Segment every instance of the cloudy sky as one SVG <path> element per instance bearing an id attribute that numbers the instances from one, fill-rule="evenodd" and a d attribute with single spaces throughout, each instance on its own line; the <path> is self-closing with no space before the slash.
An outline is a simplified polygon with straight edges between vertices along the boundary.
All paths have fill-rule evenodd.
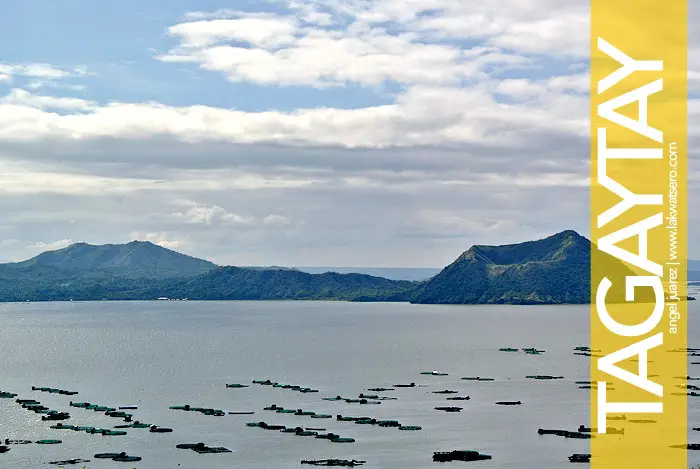
<path id="1" fill-rule="evenodd" d="M 102 2 L 91 0 L 28 0 L 1 2 L 0 25 L 0 261 L 17 260 L 79 240 L 97 244 L 147 240 L 220 263 L 237 265 L 443 266 L 473 244 L 499 244 L 543 237 L 568 228 L 588 234 L 588 4 L 580 0 L 165 0 Z M 691 68 L 700 69 L 700 32 L 691 30 Z M 691 100 L 691 150 L 696 136 L 698 102 Z M 691 235 L 700 234 L 700 218 L 691 212 Z M 691 2 L 691 17 L 699 18 L 698 2 Z M 700 192 L 693 181 L 691 197 Z M 700 258 L 700 245 L 690 255 Z"/>

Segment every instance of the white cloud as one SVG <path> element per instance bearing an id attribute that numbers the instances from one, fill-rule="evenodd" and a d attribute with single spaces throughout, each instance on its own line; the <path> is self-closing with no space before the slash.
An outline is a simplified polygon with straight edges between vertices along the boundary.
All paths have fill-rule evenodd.
<path id="1" fill-rule="evenodd" d="M 46 243 L 47 242 L 38 242 L 31 245 L 31 247 L 37 251 L 37 252 L 50 251 L 61 249 L 77 242 L 69 238 L 55 241 Z"/>
<path id="2" fill-rule="evenodd" d="M 246 81 L 269 85 L 341 86 L 350 83 L 374 86 L 390 81 L 406 84 L 458 84 L 466 80 L 485 79 L 488 67 L 532 66 L 532 57 L 549 54 L 557 57 L 586 58 L 588 54 L 589 14 L 587 5 L 571 0 L 466 2 L 461 0 L 376 0 L 371 2 L 356 0 L 319 2 L 299 0 L 284 1 L 289 10 L 286 14 L 254 14 L 228 10 L 189 13 L 187 21 L 170 27 L 170 35 L 180 38 L 180 44 L 158 58 L 165 61 L 195 63 L 205 70 L 221 72 L 232 82 Z M 477 41 L 477 45 L 468 46 L 455 40 Z"/>
<path id="3" fill-rule="evenodd" d="M 548 17 L 535 20 L 518 22 L 511 25 L 500 34 L 493 36 L 489 42 L 503 48 L 529 54 L 550 54 L 579 58 L 586 57 L 589 52 L 589 37 L 590 21 L 588 17 L 583 11 L 571 12 L 560 12 L 556 11 Z"/>
<path id="4" fill-rule="evenodd" d="M 508 79 L 498 82 L 496 89 L 496 93 L 507 95 L 520 101 L 524 101 L 542 95 L 540 94 L 544 91 L 541 85 L 527 79 L 519 78 L 521 79 Z"/>
<path id="5" fill-rule="evenodd" d="M 36 95 L 22 89 L 17 88 L 12 90 L 4 97 L 0 98 L 0 104 L 15 106 L 24 106 L 39 109 L 57 109 L 79 111 L 86 111 L 96 108 L 96 103 L 78 98 L 73 98 L 57 97 Z"/>
<path id="6" fill-rule="evenodd" d="M 179 24 L 169 28 L 168 33 L 172 36 L 181 38 L 183 48 L 205 48 L 222 42 L 233 41 L 246 42 L 258 47 L 275 47 L 294 42 L 297 26 L 292 18 L 281 18 L 270 15 L 257 15 L 230 19 L 217 19 L 206 21 L 197 21 Z"/>
<path id="7" fill-rule="evenodd" d="M 252 223 L 256 220 L 252 217 L 244 216 L 229 212 L 219 206 L 215 205 L 213 206 L 195 206 L 184 212 L 177 212 L 171 215 L 175 220 L 190 224 L 221 225 L 247 225 Z"/>
<path id="8" fill-rule="evenodd" d="M 25 238 L 23 239 L 11 238 L 9 239 L 0 240 L 0 262 L 20 262 L 28 259 L 46 251 L 60 249 L 76 242 L 71 239 L 64 239 L 53 241 L 35 241 Z"/>
<path id="9" fill-rule="evenodd" d="M 93 102 L 39 95 L 36 90 L 67 89 L 73 84 L 38 66 L 22 71 L 49 77 L 31 77 L 0 68 L 16 89 L 0 101 L 0 150 L 3 223 L 0 239 L 31 239 L 20 246 L 0 243 L 4 250 L 26 253 L 34 232 L 51 233 L 52 239 L 81 239 L 88 232 L 92 242 L 121 242 L 140 238 L 224 263 L 294 265 L 444 265 L 472 244 L 515 242 L 569 228 L 587 231 L 589 148 L 587 49 L 588 5 L 577 0 L 493 0 L 486 2 L 455 0 L 276 0 L 276 14 L 234 11 L 193 12 L 167 30 L 172 47 L 158 58 L 181 64 L 170 68 L 174 74 L 189 64 L 239 83 L 352 88 L 344 107 L 326 106 L 325 96 L 339 96 L 339 89 L 315 91 L 294 98 L 312 97 L 304 107 L 289 108 L 283 98 L 275 109 L 256 111 L 200 105 L 168 105 L 157 102 Z M 691 149 L 699 134 L 693 118 L 700 114 L 700 100 L 689 101 Z M 363 99 L 375 93 L 380 104 L 352 106 L 357 84 Z M 691 47 L 690 61 L 697 71 L 700 49 Z M 697 190 L 698 172 L 690 174 L 691 192 Z M 697 73 L 690 72 L 691 90 L 700 83 Z M 74 79 L 90 72 L 66 69 Z M 265 89 L 233 86 L 233 92 Z"/>
<path id="10" fill-rule="evenodd" d="M 162 232 L 153 232 L 135 231 L 130 233 L 131 240 L 146 241 L 152 242 L 154 244 L 170 249 L 182 249 L 188 247 L 189 241 L 187 238 L 179 238 L 174 236 L 170 233 Z"/>
<path id="11" fill-rule="evenodd" d="M 290 220 L 286 217 L 278 214 L 268 214 L 263 220 L 264 225 L 281 226 L 286 226 L 290 224 Z"/>
<path id="12" fill-rule="evenodd" d="M 34 90 L 43 88 L 64 89 L 75 91 L 80 91 L 85 89 L 84 85 L 70 83 L 71 79 L 80 78 L 94 74 L 85 66 L 79 66 L 71 68 L 62 68 L 43 63 L 32 63 L 12 64 L 0 62 L 0 83 L 5 82 L 14 82 L 23 81 L 19 85 Z"/>
<path id="13" fill-rule="evenodd" d="M 323 10 L 314 2 L 288 2 L 291 12 L 286 15 L 254 14 L 225 10 L 212 13 L 196 12 L 189 15 L 189 21 L 171 27 L 168 33 L 180 39 L 180 44 L 157 58 L 169 62 L 186 62 L 198 64 L 202 69 L 221 72 L 232 82 L 247 81 L 260 84 L 303 85 L 319 87 L 340 86 L 351 83 L 374 86 L 390 81 L 407 84 L 457 85 L 466 80 L 485 79 L 487 67 L 499 66 L 503 68 L 529 65 L 531 60 L 520 55 L 505 53 L 494 42 L 488 47 L 479 46 L 471 48 L 443 41 L 425 41 L 436 27 L 449 37 L 449 31 L 434 22 L 423 24 L 421 14 L 442 6 L 449 17 L 457 2 L 443 2 L 437 5 L 418 1 L 409 2 L 400 9 L 385 0 L 372 5 L 357 1 L 329 2 Z M 384 21 L 406 21 L 390 32 Z"/>
<path id="14" fill-rule="evenodd" d="M 83 76 L 90 73 L 87 68 L 82 66 L 71 69 L 58 68 L 52 65 L 43 63 L 34 63 L 16 64 L 0 63 L 0 73 L 12 76 L 19 76 L 42 79 L 61 79 L 76 76 Z"/>
<path id="15" fill-rule="evenodd" d="M 564 107 L 560 103 L 565 97 L 553 95 L 533 106 L 499 104 L 487 93 L 488 88 L 416 87 L 398 95 L 395 104 L 354 109 L 311 108 L 288 112 L 247 112 L 204 106 L 174 107 L 153 103 L 113 103 L 96 107 L 83 100 L 46 99 L 23 92 L 19 101 L 13 94 L 5 98 L 6 104 L 0 104 L 0 139 L 26 141 L 42 138 L 92 139 L 101 137 L 138 138 L 165 136 L 188 142 L 221 141 L 244 143 L 277 143 L 293 145 L 324 145 L 378 148 L 392 146 L 435 145 L 452 145 L 496 142 L 502 145 L 511 143 L 504 136 L 512 137 L 515 132 L 536 130 L 580 135 L 589 131 L 584 120 L 588 112 L 582 103 L 579 110 L 568 101 Z M 70 107 L 84 112 L 66 115 L 51 113 L 41 107 Z"/>
<path id="16" fill-rule="evenodd" d="M 36 90 L 44 88 L 59 89 L 64 89 L 74 91 L 82 91 L 86 89 L 86 85 L 81 85 L 71 84 L 50 80 L 32 80 L 27 83 L 25 87 L 32 90 Z"/>

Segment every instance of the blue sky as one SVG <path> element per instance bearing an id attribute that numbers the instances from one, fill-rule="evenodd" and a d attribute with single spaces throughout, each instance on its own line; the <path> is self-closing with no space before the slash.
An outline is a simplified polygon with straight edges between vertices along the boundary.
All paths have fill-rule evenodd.
<path id="1" fill-rule="evenodd" d="M 95 76 L 66 80 L 66 84 L 84 85 L 86 89 L 80 93 L 81 97 L 100 102 L 115 100 L 136 102 L 151 100 L 174 106 L 200 104 L 256 111 L 271 109 L 292 110 L 297 108 L 319 105 L 342 108 L 390 103 L 381 91 L 392 91 L 391 83 L 375 90 L 356 86 L 327 90 L 296 86 L 257 86 L 245 83 L 231 84 L 222 76 L 200 71 L 196 67 L 164 63 L 154 59 L 155 54 L 167 52 L 177 41 L 167 35 L 167 27 L 186 20 L 185 13 L 196 11 L 216 11 L 224 7 L 244 11 L 288 12 L 283 6 L 256 2 L 188 1 L 180 0 L 152 2 L 148 5 L 134 0 L 115 2 L 29 0 L 25 2 L 14 2 L 0 19 L 0 47 L 0 56 L 9 63 L 31 62 L 47 63 L 68 69 L 85 65 Z M 75 90 L 57 90 L 55 96 L 75 96 Z M 31 18 L 33 26 L 27 29 L 26 22 Z M 0 85 L 6 91 L 11 85 Z"/>
<path id="2" fill-rule="evenodd" d="M 0 206 L 5 218 L 0 225 L 0 260 L 20 260 L 38 252 L 80 241 L 103 243 L 145 239 L 226 265 L 444 266 L 473 244 L 502 244 L 547 236 L 566 229 L 588 232 L 588 5 L 578 0 L 493 0 L 487 3 L 458 0 L 399 0 L 149 1 L 30 0 L 3 5 L 0 18 Z M 698 53 L 692 38 L 691 65 Z"/>

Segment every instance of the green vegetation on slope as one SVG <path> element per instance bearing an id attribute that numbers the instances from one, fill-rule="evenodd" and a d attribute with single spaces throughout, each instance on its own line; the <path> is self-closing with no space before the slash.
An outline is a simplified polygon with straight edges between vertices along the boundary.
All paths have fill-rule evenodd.
<path id="1" fill-rule="evenodd" d="M 454 262 L 445 268 L 442 272 L 418 287 L 410 299 L 413 303 L 443 304 L 590 304 L 590 286 L 591 242 L 570 229 L 541 240 L 502 246 L 474 246 L 464 253 Z M 623 285 L 618 279 L 630 273 L 623 265 L 612 259 L 601 256 L 601 262 L 605 263 L 606 271 L 617 286 Z M 620 297 L 620 290 L 611 292 L 611 299 L 618 301 Z"/>
<path id="2" fill-rule="evenodd" d="M 322 274 L 310 274 L 293 270 L 258 270 L 234 267 L 221 267 L 203 275 L 169 285 L 164 289 L 152 289 L 151 294 L 162 292 L 162 295 L 173 298 L 235 300 L 350 300 L 383 301 L 401 297 L 405 300 L 409 292 L 415 287 L 415 283 L 407 281 L 395 281 L 369 275 L 328 273 Z"/>
<path id="3" fill-rule="evenodd" d="M 127 244 L 117 245 L 110 244 L 97 246 L 84 243 L 77 243 L 62 249 L 45 252 L 29 260 L 15 264 L 18 267 L 29 268 L 41 266 L 55 267 L 62 270 L 83 271 L 103 271 L 108 275 L 118 275 L 136 278 L 154 278 L 189 277 L 201 274 L 211 270 L 217 266 L 213 263 L 182 254 L 156 245 L 150 242 L 134 241 Z"/>
<path id="4" fill-rule="evenodd" d="M 44 253 L 25 262 L 0 265 L 0 301 L 103 300 L 150 300 L 162 297 L 196 300 L 336 300 L 359 301 L 404 301 L 433 304 L 589 304 L 591 242 L 573 231 L 565 231 L 544 239 L 506 246 L 474 246 L 434 277 L 424 282 L 398 281 L 369 275 L 336 273 L 310 274 L 295 269 L 218 267 L 209 262 L 183 255 L 150 243 L 134 242 L 123 245 L 92 246 L 82 243 L 61 250 Z M 617 298 L 622 298 L 624 284 L 620 279 L 631 272 L 615 260 L 601 256 L 601 261 L 606 263 L 605 273 L 611 277 L 616 287 L 612 293 Z"/>

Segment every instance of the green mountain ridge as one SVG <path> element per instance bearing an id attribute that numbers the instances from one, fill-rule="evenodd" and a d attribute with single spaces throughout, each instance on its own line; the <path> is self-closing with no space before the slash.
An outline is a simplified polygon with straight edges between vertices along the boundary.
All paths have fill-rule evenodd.
<path id="1" fill-rule="evenodd" d="M 361 274 L 339 274 L 335 273 L 311 274 L 295 270 L 277 269 L 266 269 L 262 270 L 234 267 L 220 267 L 205 274 L 170 285 L 164 288 L 153 289 L 152 294 L 159 292 L 170 298 L 187 298 L 193 300 L 215 299 L 220 300 L 302 300 L 389 301 L 395 298 L 406 299 L 408 293 L 415 287 L 415 283 L 407 281 L 397 281 Z"/>
<path id="2" fill-rule="evenodd" d="M 605 300 L 610 303 L 626 302 L 624 277 L 636 275 L 618 260 L 593 248 L 591 241 L 572 230 L 566 230 L 543 239 L 516 244 L 497 246 L 474 246 L 464 253 L 455 261 L 434 277 L 417 287 L 411 296 L 411 303 L 429 304 L 590 304 L 591 272 L 591 255 L 596 256 L 596 278 L 602 278 L 602 273 L 614 283 Z M 654 302 L 653 293 L 648 289 L 636 292 L 636 302 Z"/>
<path id="3" fill-rule="evenodd" d="M 42 253 L 28 260 L 14 264 L 21 268 L 30 268 L 38 266 L 54 267 L 61 270 L 103 270 L 114 275 L 149 278 L 190 277 L 204 273 L 217 267 L 214 263 L 193 257 L 159 246 L 147 241 L 133 241 L 127 244 L 117 245 L 113 244 L 99 245 L 93 245 L 86 243 L 76 243 L 62 249 Z"/>
<path id="4" fill-rule="evenodd" d="M 476 245 L 466 251 L 437 275 L 417 288 L 411 299 L 413 303 L 435 304 L 589 304 L 590 292 L 590 241 L 574 231 L 567 230 L 541 240 L 501 246 Z"/>
<path id="5" fill-rule="evenodd" d="M 360 273 L 307 273 L 295 268 L 275 267 L 223 267 L 146 242 L 136 241 L 122 245 L 95 246 L 81 242 L 56 251 L 46 252 L 24 262 L 0 265 L 0 301 L 104 300 L 151 300 L 163 297 L 175 299 L 208 300 L 326 300 L 392 302 L 408 302 L 420 304 L 589 304 L 590 297 L 591 242 L 574 231 L 567 230 L 543 239 L 502 246 L 474 245 L 430 279 L 422 281 L 395 280 Z M 614 278 L 632 273 L 616 260 L 602 256 L 600 260 Z"/>

